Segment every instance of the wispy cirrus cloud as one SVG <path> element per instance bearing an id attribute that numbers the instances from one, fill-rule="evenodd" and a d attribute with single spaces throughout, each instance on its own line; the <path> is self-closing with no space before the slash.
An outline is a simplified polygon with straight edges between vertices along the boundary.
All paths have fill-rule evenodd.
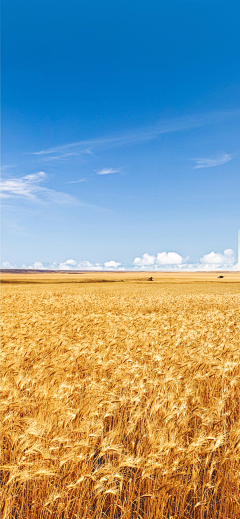
<path id="1" fill-rule="evenodd" d="M 0 198 L 5 199 L 20 199 L 38 203 L 43 202 L 49 202 L 64 205 L 79 206 L 84 207 L 102 212 L 111 212 L 109 209 L 93 204 L 86 203 L 79 199 L 67 193 L 50 189 L 41 185 L 41 183 L 47 180 L 47 176 L 45 172 L 41 171 L 40 172 L 23 176 L 19 178 L 0 179 Z"/>
<path id="2" fill-rule="evenodd" d="M 88 179 L 84 178 L 82 178 L 80 179 L 71 181 L 67 181 L 64 183 L 69 184 L 75 184 L 84 182 Z"/>
<path id="3" fill-rule="evenodd" d="M 139 129 L 125 134 L 102 137 L 93 139 L 81 140 L 29 153 L 40 157 L 44 160 L 59 160 L 66 159 L 71 156 L 83 154 L 93 154 L 93 151 L 138 144 L 155 139 L 162 134 L 177 132 L 195 128 L 220 121 L 236 117 L 240 115 L 240 111 L 218 111 L 192 116 L 159 121 L 154 125 Z"/>
<path id="4" fill-rule="evenodd" d="M 1 198 L 21 198 L 30 200 L 35 201 L 42 200 L 46 200 L 57 203 L 64 204 L 77 204 L 77 199 L 67 193 L 56 191 L 40 185 L 42 182 L 46 181 L 47 177 L 46 173 L 42 171 L 39 172 L 34 174 L 25 175 L 19 178 L 15 178 L 1 179 L 0 184 L 0 190 Z"/>
<path id="5" fill-rule="evenodd" d="M 108 168 L 104 168 L 98 171 L 94 171 L 98 174 L 96 175 L 105 175 L 112 174 L 120 172 L 120 169 Z"/>
<path id="6" fill-rule="evenodd" d="M 197 158 L 192 160 L 196 163 L 195 164 L 194 169 L 207 168 L 219 166 L 228 162 L 232 160 L 233 158 L 233 154 L 226 154 L 226 153 L 212 159 L 208 158 Z"/>
<path id="7" fill-rule="evenodd" d="M 0 184 L 0 190 L 2 198 L 19 197 L 25 197 L 33 199 L 36 198 L 36 192 L 42 189 L 39 185 L 39 183 L 46 179 L 46 174 L 42 171 L 35 174 L 27 175 L 20 178 L 15 178 L 1 179 Z"/>

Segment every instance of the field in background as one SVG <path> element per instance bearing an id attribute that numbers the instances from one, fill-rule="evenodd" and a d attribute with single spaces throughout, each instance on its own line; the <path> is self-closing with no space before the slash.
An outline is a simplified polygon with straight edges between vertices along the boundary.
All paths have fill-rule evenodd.
<path id="1" fill-rule="evenodd" d="M 219 273 L 176 274 L 168 273 L 88 273 L 82 274 L 3 274 L 2 297 L 2 425 L 1 432 L 2 454 L 2 519 L 98 519 L 102 518 L 147 519 L 238 519 L 240 515 L 240 285 L 240 273 L 225 273 L 223 279 L 218 279 Z M 146 281 L 152 274 L 154 282 Z"/>
<path id="2" fill-rule="evenodd" d="M 50 271 L 46 273 L 43 271 L 20 271 L 4 272 L 4 269 L 1 274 L 1 279 L 3 283 L 51 283 L 69 283 L 104 282 L 102 281 L 137 283 L 146 283 L 150 277 L 153 277 L 153 283 L 199 283 L 225 283 L 239 283 L 240 288 L 240 272 L 184 272 L 180 273 L 172 272 L 136 272 L 130 271 L 126 272 L 122 271 L 116 272 L 92 272 L 88 271 L 77 273 L 74 271 L 68 271 L 59 273 L 59 271 Z M 223 275 L 223 280 L 218 277 Z"/>

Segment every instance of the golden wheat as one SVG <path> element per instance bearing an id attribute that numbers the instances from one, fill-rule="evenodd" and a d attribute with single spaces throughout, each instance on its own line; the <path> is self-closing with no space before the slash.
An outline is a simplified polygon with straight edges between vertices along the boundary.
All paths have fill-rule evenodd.
<path id="1" fill-rule="evenodd" d="M 2 474 L 1 519 L 90 519 L 94 518 L 155 519 L 240 519 L 240 347 L 239 343 L 240 299 L 238 284 L 223 285 L 194 283 L 180 285 L 128 282 L 124 283 L 108 283 L 4 285 L 2 291 L 2 425 L 1 432 L 2 454 L 1 468 Z"/>

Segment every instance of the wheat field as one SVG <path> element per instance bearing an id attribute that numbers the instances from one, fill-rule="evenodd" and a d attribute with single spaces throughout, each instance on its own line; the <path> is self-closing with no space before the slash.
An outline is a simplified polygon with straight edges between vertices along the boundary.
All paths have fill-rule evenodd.
<path id="1" fill-rule="evenodd" d="M 240 276 L 226 276 L 220 281 L 215 274 L 183 277 L 155 274 L 153 283 L 147 281 L 146 274 L 99 274 L 91 275 L 4 275 L 2 287 L 2 325 L 1 470 L 2 476 L 1 519 L 116 519 L 240 519 L 240 504 Z"/>

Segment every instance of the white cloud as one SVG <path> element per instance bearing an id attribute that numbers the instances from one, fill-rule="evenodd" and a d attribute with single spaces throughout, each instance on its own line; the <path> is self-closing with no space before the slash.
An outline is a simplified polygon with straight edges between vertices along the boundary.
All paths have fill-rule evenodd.
<path id="1" fill-rule="evenodd" d="M 49 263 L 44 263 L 37 261 L 30 265 L 23 264 L 22 268 L 26 269 L 37 270 L 41 270 L 45 269 L 50 270 L 66 270 L 66 271 L 70 270 L 74 271 L 75 270 L 102 271 L 112 269 L 118 269 L 121 263 L 113 260 L 107 261 L 104 263 L 93 263 L 87 260 L 82 260 L 84 261 L 78 262 L 73 259 L 69 259 L 63 262 L 55 262 L 51 264 Z M 6 267 L 2 266 L 2 268 L 16 268 L 11 265 L 7 262 L 5 262 Z"/>
<path id="2" fill-rule="evenodd" d="M 234 264 L 235 258 L 233 249 L 226 249 L 223 254 L 214 252 L 204 255 L 197 263 L 189 263 L 189 257 L 184 258 L 179 254 L 175 252 L 162 252 L 157 254 L 156 256 L 146 253 L 141 257 L 136 257 L 133 262 L 135 270 L 168 270 L 168 269 L 180 271 L 203 271 L 226 270 L 239 270 L 238 265 Z"/>
<path id="3" fill-rule="evenodd" d="M 240 270 L 240 265 L 234 263 L 235 259 L 234 251 L 231 249 L 226 249 L 223 254 L 219 253 L 213 251 L 207 254 L 203 255 L 197 263 L 187 263 L 182 265 L 183 269 L 181 270 L 190 271 L 200 271 L 204 272 L 211 271 L 220 271 L 224 270 L 229 271 L 236 271 Z"/>
<path id="4" fill-rule="evenodd" d="M 48 268 L 49 267 L 44 266 L 42 262 L 37 261 L 33 263 L 33 265 L 26 266 L 28 265 L 24 264 L 23 264 L 21 268 L 23 269 L 32 270 L 44 270 Z"/>
<path id="5" fill-rule="evenodd" d="M 204 158 L 200 158 L 192 159 L 196 162 L 195 163 L 194 169 L 205 168 L 213 167 L 221 165 L 226 163 L 232 160 L 233 159 L 233 155 L 227 154 L 223 154 L 220 156 L 215 158 L 215 159 Z"/>
<path id="6" fill-rule="evenodd" d="M 58 262 L 56 261 L 51 264 L 52 263 L 44 263 L 37 261 L 35 262 L 31 265 L 25 265 L 27 264 L 22 265 L 22 268 L 29 269 L 34 269 L 38 270 L 42 269 L 53 270 L 71 270 L 94 269 L 95 265 L 90 263 L 89 261 L 84 261 L 80 263 L 78 263 L 73 259 L 69 259 L 64 262 Z"/>
<path id="7" fill-rule="evenodd" d="M 133 262 L 134 265 L 138 267 L 154 265 L 155 261 L 155 256 L 153 255 L 149 255 L 148 253 L 144 253 L 142 257 L 143 258 L 137 257 L 135 258 Z"/>
<path id="8" fill-rule="evenodd" d="M 86 178 L 82 178 L 78 180 L 68 181 L 64 183 L 68 184 L 74 184 L 81 183 L 86 181 Z"/>
<path id="9" fill-rule="evenodd" d="M 46 178 L 46 174 L 41 171 L 35 174 L 25 176 L 21 178 L 5 179 L 0 180 L 0 190 L 3 198 L 8 198 L 14 196 L 26 197 L 35 198 L 35 193 L 39 188 L 38 184 Z"/>
<path id="10" fill-rule="evenodd" d="M 59 270 L 83 270 L 98 271 L 108 269 L 114 269 L 118 268 L 121 264 L 120 262 L 117 262 L 113 260 L 107 261 L 104 264 L 100 263 L 93 263 L 87 260 L 84 260 L 80 262 L 78 262 L 72 259 L 71 259 L 64 262 L 60 263 L 55 262 L 52 266 L 47 268 L 53 268 Z"/>
<path id="11" fill-rule="evenodd" d="M 66 261 L 66 265 L 72 266 L 76 266 L 77 262 L 75 260 L 71 259 L 70 259 Z"/>
<path id="12" fill-rule="evenodd" d="M 81 268 L 90 268 L 94 267 L 94 264 L 93 264 L 87 260 L 85 260 L 80 263 L 78 263 L 78 267 Z M 99 266 L 99 264 L 96 265 Z"/>
<path id="13" fill-rule="evenodd" d="M 234 264 L 231 269 L 233 271 L 240 271 L 240 263 L 236 263 L 238 264 Z"/>
<path id="14" fill-rule="evenodd" d="M 42 262 L 35 262 L 33 266 L 34 269 L 38 270 L 45 269 L 45 268 Z"/>
<path id="15" fill-rule="evenodd" d="M 97 171 L 95 172 L 99 175 L 104 175 L 116 173 L 120 172 L 120 169 L 106 168 L 101 169 L 103 170 Z"/>
<path id="16" fill-rule="evenodd" d="M 83 260 L 82 262 L 78 262 L 72 259 L 69 259 L 64 262 L 60 262 L 60 263 L 56 262 L 49 268 L 52 268 L 58 270 L 101 270 L 103 269 L 103 265 L 99 263 L 95 263 L 95 264 L 87 260 Z"/>
<path id="17" fill-rule="evenodd" d="M 201 258 L 200 259 L 200 263 L 209 265 L 220 266 L 224 265 L 229 266 L 233 265 L 235 260 L 234 251 L 231 249 L 225 249 L 224 254 L 212 252 L 208 254 L 206 254 Z"/>
<path id="18" fill-rule="evenodd" d="M 157 254 L 157 256 L 151 255 L 147 253 L 143 254 L 144 255 L 140 258 L 141 257 L 136 257 L 133 262 L 133 264 L 137 267 L 143 267 L 154 266 L 154 268 L 159 267 L 157 266 L 172 265 L 181 265 L 183 262 L 183 257 L 178 254 L 179 253 L 173 252 L 162 252 Z"/>
<path id="19" fill-rule="evenodd" d="M 57 160 L 84 153 L 91 154 L 93 150 L 106 149 L 140 143 L 155 139 L 159 135 L 168 133 L 181 131 L 192 128 L 199 127 L 215 122 L 227 120 L 233 118 L 238 117 L 240 112 L 238 109 L 234 111 L 218 111 L 198 114 L 193 116 L 189 116 L 176 119 L 161 120 L 153 126 L 145 127 L 136 130 L 131 133 L 85 140 L 73 142 L 39 151 L 31 153 L 32 155 L 47 156 L 49 161 L 51 155 L 55 154 L 54 159 Z"/>
<path id="20" fill-rule="evenodd" d="M 69 203 L 77 203 L 77 200 L 72 196 L 66 193 L 56 191 L 39 185 L 42 182 L 46 180 L 47 176 L 42 170 L 40 172 L 33 174 L 26 175 L 20 178 L 2 179 L 0 182 L 0 190 L 2 198 L 23 198 L 35 201 L 40 200 L 49 200 L 53 202 L 62 204 Z"/>
<path id="21" fill-rule="evenodd" d="M 81 270 L 98 271 L 103 270 L 103 264 L 99 263 L 91 263 L 91 262 L 87 260 L 83 260 L 83 261 L 78 263 L 76 269 Z"/>
<path id="22" fill-rule="evenodd" d="M 9 262 L 8 261 L 4 261 L 4 263 L 3 261 L 0 268 L 5 269 L 12 269 L 17 268 Z"/>
<path id="23" fill-rule="evenodd" d="M 116 268 L 122 264 L 119 262 L 117 262 L 113 260 L 109 261 L 108 261 L 104 263 L 105 268 Z"/>
<path id="24" fill-rule="evenodd" d="M 187 271 L 191 272 L 204 271 L 202 272 L 213 271 L 219 271 L 223 270 L 230 271 L 240 271 L 240 265 L 235 263 L 235 257 L 233 249 L 225 249 L 224 254 L 213 251 L 202 256 L 198 262 L 190 264 L 189 257 L 184 258 L 179 254 L 175 252 L 163 252 L 153 255 L 146 253 L 141 257 L 136 257 L 133 262 L 134 270 L 143 271 L 167 271 L 169 270 L 179 272 Z M 46 269 L 51 270 L 93 271 L 102 271 L 110 270 L 119 271 L 125 270 L 124 265 L 114 260 L 105 261 L 104 263 L 93 263 L 88 260 L 84 260 L 79 262 L 73 259 L 68 259 L 64 262 L 44 263 L 36 261 L 31 265 L 22 265 L 22 268 L 29 269 L 42 270 Z M 6 260 L 1 264 L 1 268 L 11 269 L 18 268 Z M 130 266 L 129 270 L 132 270 Z"/>
<path id="25" fill-rule="evenodd" d="M 71 259 L 67 260 L 65 261 L 67 262 L 59 263 L 57 268 L 61 270 L 68 270 L 76 267 L 77 263 L 75 260 Z"/>
<path id="26" fill-rule="evenodd" d="M 179 254 L 175 252 L 171 252 L 167 253 L 168 252 L 161 252 L 163 253 L 158 253 L 156 259 L 156 264 L 159 265 L 179 265 L 183 263 L 183 257 L 179 255 Z"/>

